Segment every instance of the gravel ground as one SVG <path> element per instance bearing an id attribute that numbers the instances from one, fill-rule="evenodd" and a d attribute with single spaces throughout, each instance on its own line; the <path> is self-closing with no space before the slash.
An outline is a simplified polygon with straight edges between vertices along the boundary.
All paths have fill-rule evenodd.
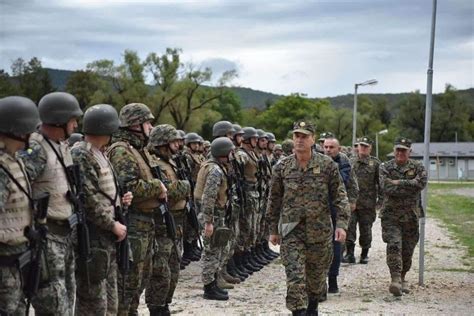
<path id="1" fill-rule="evenodd" d="M 330 295 L 327 301 L 320 304 L 320 314 L 381 315 L 408 315 L 412 314 L 427 315 L 473 315 L 474 301 L 474 276 L 472 264 L 472 258 L 468 258 L 466 249 L 457 243 L 443 225 L 434 219 L 428 218 L 426 224 L 425 286 L 418 286 L 418 247 L 415 251 L 413 267 L 406 277 L 411 284 L 411 293 L 395 299 L 388 291 L 389 273 L 385 261 L 385 245 L 381 240 L 380 220 L 374 222 L 374 240 L 370 255 L 369 265 L 342 265 L 339 278 L 340 294 Z M 225 302 L 209 301 L 202 298 L 202 284 L 200 280 L 201 263 L 193 263 L 182 272 L 172 305 L 170 307 L 173 313 L 187 315 L 288 315 L 289 313 L 285 306 L 286 287 L 284 270 L 279 259 L 269 265 L 249 278 L 230 292 L 230 300 Z M 148 311 L 142 297 L 140 308 L 140 315 L 148 315 Z M 357 255 L 361 252 L 358 248 Z"/>

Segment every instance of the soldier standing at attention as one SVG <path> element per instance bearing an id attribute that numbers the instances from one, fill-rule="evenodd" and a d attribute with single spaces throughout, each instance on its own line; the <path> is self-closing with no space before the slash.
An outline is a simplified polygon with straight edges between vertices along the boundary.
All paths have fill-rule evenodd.
<path id="1" fill-rule="evenodd" d="M 112 144 L 107 151 L 107 155 L 117 175 L 118 182 L 123 192 L 131 191 L 134 197 L 133 201 L 129 209 L 129 224 L 127 229 L 130 246 L 133 256 L 133 263 L 125 280 L 125 289 L 122 288 L 122 275 L 119 274 L 118 279 L 119 304 L 118 315 L 137 315 L 137 310 L 139 303 L 139 299 L 149 280 L 155 232 L 154 213 L 159 212 L 160 204 L 158 200 L 166 198 L 166 188 L 160 180 L 154 177 L 150 168 L 148 158 L 145 154 L 144 149 L 148 141 L 154 118 L 150 110 L 145 104 L 133 103 L 123 107 L 119 112 L 120 126 L 119 131 L 113 135 Z"/>
<path id="2" fill-rule="evenodd" d="M 15 157 L 16 152 L 28 146 L 29 135 L 34 132 L 39 122 L 39 115 L 36 105 L 29 99 L 17 96 L 11 96 L 0 99 L 0 274 L 2 282 L 0 284 L 0 315 L 25 315 L 25 302 L 23 293 L 21 272 L 16 261 L 28 248 L 28 241 L 24 234 L 25 229 L 32 223 L 32 210 L 28 199 L 33 195 L 23 163 Z"/>
<path id="3" fill-rule="evenodd" d="M 422 214 L 419 205 L 420 192 L 424 189 L 427 183 L 427 174 L 421 162 L 409 159 L 411 150 L 411 140 L 399 136 L 394 143 L 394 152 L 395 158 L 380 165 L 379 171 L 384 200 L 382 209 L 380 214 L 382 230 L 382 239 L 387 245 L 387 264 L 390 270 L 391 280 L 389 291 L 397 297 L 409 292 L 408 284 L 405 277 L 411 266 L 413 253 L 419 238 L 419 218 Z"/>
<path id="4" fill-rule="evenodd" d="M 150 165 L 155 168 L 159 168 L 163 180 L 167 188 L 169 210 L 174 218 L 176 226 L 176 240 L 172 240 L 167 234 L 167 228 L 161 213 L 155 213 L 155 235 L 157 247 L 153 257 L 153 261 L 151 278 L 146 290 L 146 303 L 149 309 L 151 315 L 170 315 L 169 305 L 172 301 L 173 296 L 178 282 L 180 267 L 184 222 L 186 219 L 186 200 L 190 194 L 190 185 L 188 180 L 179 180 L 177 173 L 177 167 L 175 161 L 171 158 L 179 151 L 179 142 L 180 136 L 175 128 L 168 124 L 162 124 L 153 128 L 150 134 L 150 141 L 147 147 L 148 152 L 152 154 L 158 158 Z"/>
<path id="5" fill-rule="evenodd" d="M 204 284 L 204 298 L 214 300 L 228 300 L 228 293 L 217 285 L 217 276 L 225 255 L 224 250 L 227 246 L 232 233 L 229 224 L 231 214 L 227 208 L 232 198 L 232 189 L 229 182 L 228 169 L 230 155 L 234 148 L 232 141 L 226 137 L 218 137 L 211 144 L 211 158 L 204 163 L 198 175 L 198 179 L 194 195 L 196 203 L 200 209 L 199 215 L 201 223 L 204 228 L 204 242 L 202 280 Z"/>
<path id="6" fill-rule="evenodd" d="M 112 134 L 118 130 L 119 122 L 117 111 L 111 106 L 104 103 L 90 107 L 84 114 L 83 124 L 84 141 L 77 142 L 71 152 L 74 163 L 79 164 L 84 185 L 83 189 L 85 213 L 90 235 L 91 261 L 86 263 L 89 267 L 89 276 L 85 275 L 85 268 L 80 264 L 76 273 L 77 281 L 77 292 L 76 315 L 116 315 L 118 310 L 117 268 L 116 255 L 116 242 L 121 242 L 126 236 L 128 228 L 115 219 L 115 208 L 121 206 L 119 190 L 110 164 L 104 153 L 105 148 L 109 143 Z M 127 192 L 122 199 L 123 205 L 130 205 L 132 198 L 131 192 Z"/>
<path id="7" fill-rule="evenodd" d="M 75 267 L 75 250 L 73 239 L 75 227 L 71 227 L 69 223 L 75 222 L 69 219 L 75 216 L 73 206 L 68 195 L 74 182 L 68 174 L 67 168 L 73 164 L 69 147 L 67 140 L 78 126 L 77 120 L 83 113 L 76 98 L 72 94 L 61 92 L 54 92 L 46 95 L 39 101 L 38 109 L 40 117 L 42 123 L 38 131 L 33 133 L 30 138 L 29 149 L 24 157 L 25 164 L 32 182 L 34 196 L 43 192 L 49 192 L 50 196 L 47 217 L 48 232 L 47 237 L 47 265 L 48 269 L 41 280 L 40 288 L 32 302 L 36 315 L 72 315 L 76 292 Z"/>
<path id="8" fill-rule="evenodd" d="M 274 244 L 281 244 L 281 255 L 287 278 L 287 288 L 286 305 L 293 315 L 318 315 L 318 299 L 324 292 L 326 284 L 326 278 L 333 255 L 333 230 L 331 222 L 330 200 L 336 211 L 335 241 L 344 242 L 350 210 L 346 192 L 336 163 L 329 157 L 313 151 L 315 127 L 310 123 L 305 121 L 298 121 L 293 126 L 294 154 L 283 159 L 273 167 L 270 196 L 267 210 L 270 233 L 270 241 Z"/>
<path id="9" fill-rule="evenodd" d="M 354 249 L 357 236 L 357 224 L 359 227 L 359 243 L 362 249 L 360 260 L 361 264 L 368 264 L 368 252 L 371 246 L 372 238 L 372 225 L 376 218 L 376 205 L 381 203 L 382 199 L 382 192 L 379 185 L 379 168 L 380 162 L 376 157 L 370 156 L 372 145 L 372 141 L 366 136 L 360 138 L 358 148 L 358 155 L 352 159 L 353 169 L 357 177 L 359 188 L 359 197 L 357 201 L 356 209 L 352 212 L 347 233 L 347 238 L 346 242 L 347 252 L 343 262 L 350 263 L 355 263 Z"/>

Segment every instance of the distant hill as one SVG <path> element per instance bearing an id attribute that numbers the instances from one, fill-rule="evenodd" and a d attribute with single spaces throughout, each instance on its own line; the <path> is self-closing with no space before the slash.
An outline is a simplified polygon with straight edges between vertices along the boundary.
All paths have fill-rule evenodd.
<path id="1" fill-rule="evenodd" d="M 268 102 L 272 103 L 283 96 L 271 93 L 243 87 L 231 87 L 230 89 L 240 97 L 242 108 L 249 108 L 254 107 L 262 110 L 266 108 Z M 66 84 L 69 77 L 74 71 L 45 68 L 48 72 L 52 81 L 53 86 L 60 91 L 65 89 Z M 409 93 L 387 93 L 385 94 L 360 94 L 359 97 L 367 96 L 373 99 L 382 98 L 387 100 L 389 109 L 393 109 L 396 104 L 403 98 L 409 95 Z M 353 94 L 347 94 L 333 97 L 319 98 L 317 99 L 328 99 L 335 108 L 353 108 Z M 467 99 L 470 103 L 474 105 L 474 88 L 463 90 L 458 90 L 459 93 Z"/>

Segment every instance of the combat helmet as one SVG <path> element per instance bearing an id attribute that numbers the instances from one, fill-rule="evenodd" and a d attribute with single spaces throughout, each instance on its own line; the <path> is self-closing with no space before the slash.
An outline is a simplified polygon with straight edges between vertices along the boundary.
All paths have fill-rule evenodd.
<path id="1" fill-rule="evenodd" d="M 244 132 L 242 128 L 239 124 L 232 124 L 233 129 L 232 136 L 235 137 L 237 135 L 243 135 L 244 133 Z"/>
<path id="2" fill-rule="evenodd" d="M 244 133 L 243 136 L 243 140 L 246 141 L 253 137 L 258 138 L 258 133 L 256 129 L 252 127 L 245 127 L 242 129 Z"/>
<path id="3" fill-rule="evenodd" d="M 217 121 L 213 126 L 212 136 L 215 137 L 227 136 L 228 133 L 233 133 L 233 126 L 231 122 L 227 121 Z"/>
<path id="4" fill-rule="evenodd" d="M 236 148 L 235 147 L 232 141 L 227 137 L 223 136 L 224 137 L 219 137 L 212 141 L 211 146 L 211 153 L 213 157 L 227 157 L 232 150 Z"/>
<path id="5" fill-rule="evenodd" d="M 71 147 L 76 143 L 81 141 L 85 138 L 84 137 L 81 133 L 72 133 L 67 140 L 69 147 Z"/>
<path id="6" fill-rule="evenodd" d="M 142 103 L 131 103 L 126 105 L 120 110 L 119 117 L 120 123 L 120 127 L 129 127 L 135 125 L 140 125 L 148 121 L 154 121 L 155 119 L 148 106 Z"/>
<path id="7" fill-rule="evenodd" d="M 267 134 L 267 137 L 269 142 L 276 142 L 276 139 L 274 134 L 270 132 L 265 133 Z"/>
<path id="8" fill-rule="evenodd" d="M 33 101 L 27 98 L 19 96 L 10 96 L 0 99 L 0 133 L 3 133 L 12 138 L 19 140 L 16 136 L 30 134 L 35 131 L 40 122 L 40 119 L 37 107 Z"/>
<path id="9" fill-rule="evenodd" d="M 63 126 L 67 124 L 70 119 L 80 117 L 83 113 L 76 98 L 71 94 L 64 92 L 54 92 L 44 95 L 39 102 L 38 106 L 39 116 L 42 123 L 55 126 Z"/>
<path id="10" fill-rule="evenodd" d="M 257 129 L 258 138 L 260 139 L 261 138 L 265 138 L 269 139 L 269 138 L 266 132 L 262 129 Z"/>
<path id="11" fill-rule="evenodd" d="M 182 130 L 177 130 L 178 135 L 178 139 L 183 140 L 185 140 L 186 133 Z"/>
<path id="12" fill-rule="evenodd" d="M 85 134 L 102 136 L 111 135 L 117 131 L 119 127 L 120 123 L 116 109 L 110 105 L 106 104 L 99 104 L 91 107 L 85 112 L 83 120 L 83 125 L 82 132 Z"/>
<path id="13" fill-rule="evenodd" d="M 201 137 L 196 133 L 194 132 L 192 132 L 187 134 L 186 135 L 184 139 L 185 139 L 185 144 L 187 145 L 191 143 L 201 143 L 203 142 Z"/>
<path id="14" fill-rule="evenodd" d="M 292 151 L 294 147 L 294 143 L 293 140 L 289 139 L 287 139 L 283 141 L 281 145 L 283 150 L 285 154 L 290 155 L 292 154 Z"/>
<path id="15" fill-rule="evenodd" d="M 177 130 L 172 125 L 168 124 L 160 124 L 153 128 L 150 133 L 149 140 L 149 144 L 154 147 L 166 146 L 167 145 L 171 142 L 180 138 L 179 137 Z"/>

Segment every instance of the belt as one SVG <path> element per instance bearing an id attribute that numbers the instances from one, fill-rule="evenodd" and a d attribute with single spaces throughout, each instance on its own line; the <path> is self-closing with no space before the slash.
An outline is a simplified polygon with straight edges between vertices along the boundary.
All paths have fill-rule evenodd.
<path id="1" fill-rule="evenodd" d="M 72 231 L 68 220 L 57 220 L 47 219 L 47 222 L 48 232 L 54 234 L 62 236 L 68 236 Z"/>

